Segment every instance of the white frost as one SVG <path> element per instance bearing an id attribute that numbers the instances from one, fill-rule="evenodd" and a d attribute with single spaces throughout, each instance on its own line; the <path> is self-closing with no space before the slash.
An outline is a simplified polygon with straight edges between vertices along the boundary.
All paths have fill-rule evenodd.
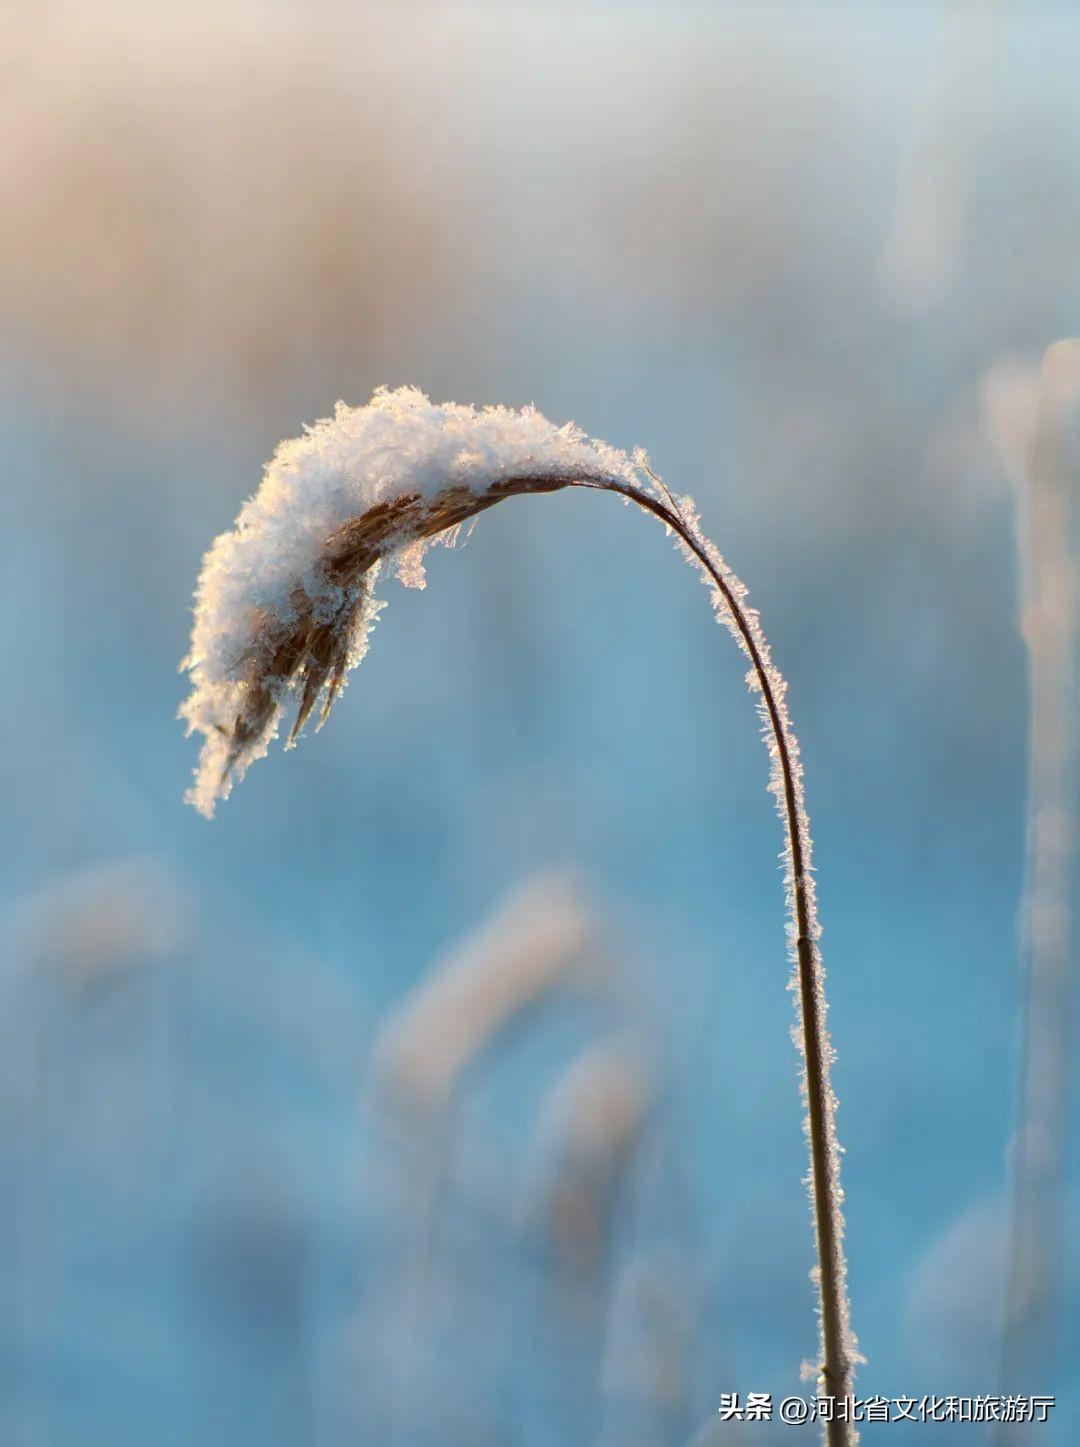
<path id="1" fill-rule="evenodd" d="M 572 424 L 556 426 L 535 409 L 436 404 L 415 388 L 379 389 L 367 405 L 354 409 L 339 401 L 333 415 L 278 446 L 256 494 L 243 506 L 234 529 L 219 536 L 206 556 L 198 584 L 191 647 L 182 667 L 189 671 L 193 690 L 180 711 L 191 732 L 203 733 L 205 741 L 188 800 L 207 816 L 254 759 L 263 756 L 277 729 L 282 703 L 292 684 L 282 684 L 276 710 L 264 729 L 237 751 L 229 740 L 250 684 L 244 668 L 259 622 L 268 615 L 286 621 L 292 616 L 297 586 L 329 618 L 343 599 L 341 585 L 328 582 L 318 565 L 326 545 L 342 525 L 374 506 L 412 494 L 431 499 L 450 487 L 462 487 L 480 498 L 499 482 L 524 474 L 540 478 L 640 480 L 636 465 L 626 454 L 590 438 Z M 414 585 L 422 581 L 421 547 L 405 535 L 389 551 L 408 546 L 403 580 Z M 374 607 L 361 618 L 349 665 L 360 661 Z"/>
<path id="2" fill-rule="evenodd" d="M 835 1054 L 829 1041 L 809 826 L 803 797 L 803 767 L 786 705 L 786 683 L 773 663 L 756 611 L 747 603 L 747 591 L 700 528 L 692 498 L 674 498 L 640 451 L 629 455 L 587 437 L 572 424 L 557 428 L 536 411 L 433 404 L 416 389 L 379 390 L 367 406 L 353 410 L 339 403 L 334 416 L 279 447 L 254 498 L 243 508 L 235 530 L 219 538 L 206 558 L 198 590 L 191 653 L 185 663 L 195 685 L 180 714 L 206 738 L 190 800 L 207 815 L 251 761 L 265 753 L 298 668 L 286 646 L 253 677 L 250 654 L 268 619 L 287 628 L 299 618 L 315 665 L 301 722 L 328 678 L 331 699 L 345 667 L 359 662 L 377 606 L 353 578 L 337 583 L 320 563 L 341 527 L 385 503 L 418 496 L 422 503 L 456 488 L 479 503 L 456 513 L 444 499 L 427 511 L 428 523 L 450 526 L 506 495 L 512 482 L 585 483 L 614 491 L 662 519 L 708 586 L 718 618 L 728 627 L 750 664 L 747 680 L 756 699 L 771 764 L 770 786 L 785 829 L 784 867 L 797 1013 L 794 1038 L 803 1055 L 802 1088 L 811 1147 L 811 1200 L 818 1235 L 823 1384 L 842 1395 L 851 1391 L 853 1367 L 861 1359 L 849 1322 L 840 1167 L 830 1069 Z M 378 558 L 395 554 L 404 583 L 422 587 L 423 520 L 399 522 L 412 505 L 406 504 L 391 518 L 393 532 L 379 541 Z M 490 1001 L 480 1010 L 470 988 L 458 1042 L 432 1074 L 436 1097 L 489 1027 Z M 345 644 L 327 664 L 327 629 Z M 855 1444 L 859 1435 L 848 1427 L 844 1441 Z M 445 1010 L 433 1012 L 444 1029 Z"/>

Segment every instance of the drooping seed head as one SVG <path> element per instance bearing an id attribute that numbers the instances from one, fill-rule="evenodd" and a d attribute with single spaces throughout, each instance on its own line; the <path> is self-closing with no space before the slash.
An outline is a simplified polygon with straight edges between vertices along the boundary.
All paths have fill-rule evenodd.
<path id="1" fill-rule="evenodd" d="M 180 716 L 205 739 L 188 801 L 208 817 L 252 761 L 265 754 L 287 702 L 296 701 L 296 713 L 288 741 L 290 745 L 316 708 L 323 723 L 351 668 L 363 658 L 371 625 L 381 607 L 370 591 L 383 560 L 409 549 L 414 563 L 425 544 L 510 495 L 557 490 L 576 481 L 631 482 L 639 479 L 638 459 L 585 436 L 573 423 L 558 428 L 534 409 L 434 404 L 417 389 L 378 390 L 368 405 L 353 409 L 339 402 L 334 414 L 278 447 L 257 492 L 244 506 L 233 530 L 220 536 L 206 556 L 199 581 L 190 651 L 183 664 L 193 684 Z"/>

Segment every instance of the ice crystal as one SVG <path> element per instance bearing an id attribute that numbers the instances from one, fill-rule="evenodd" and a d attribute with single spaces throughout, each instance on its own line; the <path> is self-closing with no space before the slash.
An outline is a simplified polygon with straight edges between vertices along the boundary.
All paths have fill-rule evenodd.
<path id="1" fill-rule="evenodd" d="M 324 719 L 347 671 L 362 659 L 379 606 L 370 593 L 381 559 L 396 555 L 403 582 L 422 587 L 424 544 L 514 491 L 551 491 L 574 480 L 635 481 L 638 467 L 626 454 L 588 437 L 575 425 L 556 426 L 535 409 L 435 404 L 415 388 L 379 389 L 367 405 L 355 409 L 339 402 L 333 415 L 278 446 L 256 494 L 244 506 L 233 529 L 217 538 L 204 561 L 197 591 L 191 648 L 184 662 L 193 686 L 180 714 L 205 739 L 189 800 L 207 816 L 275 736 L 287 695 L 297 694 L 298 715 L 290 743 L 321 698 Z"/>

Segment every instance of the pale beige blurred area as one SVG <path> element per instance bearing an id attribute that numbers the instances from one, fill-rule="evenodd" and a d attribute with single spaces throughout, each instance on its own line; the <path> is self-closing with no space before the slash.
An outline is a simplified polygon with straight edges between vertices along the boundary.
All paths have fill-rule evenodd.
<path id="1" fill-rule="evenodd" d="M 384 1106 L 431 1117 L 450 1109 L 454 1093 L 470 1063 L 507 1024 L 558 987 L 568 985 L 587 994 L 599 993 L 609 969 L 599 921 L 582 881 L 573 871 L 555 868 L 524 882 L 478 929 L 437 962 L 380 1029 L 373 1051 L 371 1091 Z"/>
<path id="2" fill-rule="evenodd" d="M 716 3 L 666 17 L 653 6 L 387 3 L 134 5 L 9 5 L 1 12 L 0 185 L 10 204 L 0 236 L 0 329 L 20 363 L 83 381 L 119 375 L 142 394 L 183 387 L 264 408 L 371 386 L 374 381 L 428 380 L 428 356 L 480 357 L 516 326 L 529 338 L 552 327 L 545 294 L 602 327 L 640 306 L 677 319 L 695 336 L 711 327 L 747 328 L 767 380 L 781 387 L 789 428 L 806 427 L 812 448 L 824 424 L 786 375 L 806 368 L 805 341 L 841 361 L 881 318 L 949 307 L 972 278 L 969 252 L 995 277 L 982 321 L 965 323 L 995 349 L 1033 312 L 1072 256 L 1071 201 L 1031 229 L 1023 221 L 1069 173 L 1068 119 L 1048 85 L 1037 154 L 999 84 L 1001 58 L 1017 40 L 1017 16 L 992 0 L 899 7 Z M 987 157 L 1029 197 L 994 234 L 979 229 L 979 188 Z"/>
<path id="3" fill-rule="evenodd" d="M 437 315 L 438 299 L 460 292 L 463 243 L 458 209 L 444 191 L 439 114 L 430 104 L 440 22 L 432 13 L 418 29 L 391 6 L 338 11 L 296 6 L 50 6 L 5 8 L 0 119 L 0 190 L 9 200 L 0 234 L 0 325 L 10 344 L 57 373 L 91 378 L 120 372 L 141 390 L 193 385 L 269 400 L 313 364 L 328 374 L 380 344 L 404 316 Z"/>

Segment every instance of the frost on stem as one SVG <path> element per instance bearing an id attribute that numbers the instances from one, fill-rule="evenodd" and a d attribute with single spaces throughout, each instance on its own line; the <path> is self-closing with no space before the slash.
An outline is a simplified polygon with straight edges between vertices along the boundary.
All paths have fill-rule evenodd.
<path id="1" fill-rule="evenodd" d="M 747 605 L 748 591 L 701 529 L 695 504 L 689 496 L 676 498 L 639 457 L 657 493 L 665 499 L 677 524 L 667 522 L 681 552 L 700 572 L 718 619 L 731 633 L 750 663 L 746 683 L 756 696 L 763 736 L 771 761 L 769 786 L 784 826 L 783 864 L 788 914 L 789 952 L 793 968 L 788 988 L 796 995 L 796 1022 L 791 1035 L 803 1061 L 799 1084 L 807 1111 L 804 1124 L 812 1164 L 806 1181 L 818 1241 L 819 1263 L 812 1276 L 820 1294 L 821 1362 L 803 1370 L 816 1378 L 827 1395 L 849 1395 L 855 1365 L 863 1360 L 851 1327 L 844 1253 L 840 1151 L 835 1128 L 837 1101 L 829 1080 L 835 1055 L 827 1031 L 823 965 L 817 943 L 820 937 L 809 823 L 804 800 L 803 769 L 786 702 L 787 683 L 775 666 L 756 611 Z M 847 1442 L 858 1440 L 850 1428 Z"/>
<path id="2" fill-rule="evenodd" d="M 355 409 L 338 402 L 335 413 L 278 447 L 256 494 L 244 506 L 234 528 L 218 538 L 206 556 L 199 581 L 190 651 L 183 664 L 193 684 L 180 716 L 205 738 L 189 801 L 208 817 L 251 763 L 265 754 L 290 696 L 298 705 L 290 745 L 317 705 L 323 722 L 350 669 L 362 659 L 379 608 L 370 591 L 383 558 L 395 557 L 404 583 L 423 586 L 423 547 L 438 534 L 451 540 L 458 525 L 510 493 L 555 490 L 577 480 L 634 482 L 638 471 L 626 454 L 587 437 L 572 424 L 557 428 L 535 409 L 434 404 L 417 389 L 378 390 L 368 405 Z"/>

